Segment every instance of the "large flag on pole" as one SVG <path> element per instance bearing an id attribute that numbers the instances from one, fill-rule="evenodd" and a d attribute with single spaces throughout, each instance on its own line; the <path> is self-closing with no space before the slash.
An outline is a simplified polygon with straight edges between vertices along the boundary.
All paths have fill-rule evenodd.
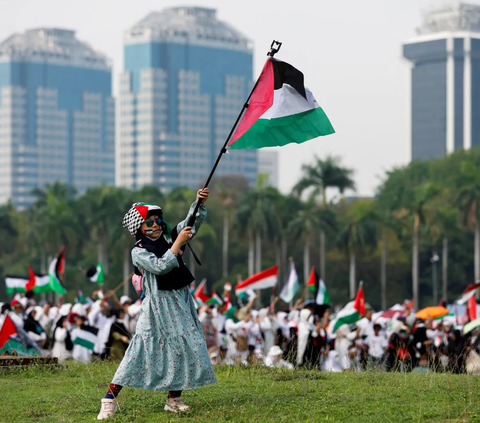
<path id="1" fill-rule="evenodd" d="M 456 301 L 456 304 L 465 304 L 480 288 L 480 282 L 476 282 L 478 283 L 468 285 L 466 289 L 462 294 Z"/>
<path id="2" fill-rule="evenodd" d="M 360 285 L 355 300 L 350 302 L 342 309 L 337 313 L 335 320 L 330 323 L 333 327 L 333 333 L 341 326 L 345 324 L 352 324 L 356 322 L 362 318 L 365 314 L 365 301 L 363 289 L 363 285 Z"/>
<path id="3" fill-rule="evenodd" d="M 60 295 L 64 295 L 66 293 L 66 289 L 63 282 L 64 278 L 64 271 L 65 251 L 65 247 L 62 247 L 57 257 L 54 258 L 50 264 L 49 269 L 50 285 L 50 289 Z"/>
<path id="4" fill-rule="evenodd" d="M 291 143 L 302 143 L 320 136 L 328 135 L 335 132 L 328 118 L 316 101 L 313 95 L 304 84 L 304 74 L 286 62 L 268 58 L 253 92 L 247 109 L 228 144 L 229 148 L 236 149 L 255 149 L 265 147 L 281 146 Z"/>
<path id="5" fill-rule="evenodd" d="M 248 278 L 236 285 L 235 290 L 237 295 L 243 292 L 247 292 L 250 290 L 257 290 L 269 288 L 273 287 L 277 284 L 278 264 L 273 267 L 258 273 Z"/>
<path id="6" fill-rule="evenodd" d="M 298 277 L 293 260 L 290 261 L 289 271 L 286 283 L 283 288 L 279 296 L 284 302 L 288 303 L 292 301 L 295 295 L 299 288 L 299 282 Z"/>

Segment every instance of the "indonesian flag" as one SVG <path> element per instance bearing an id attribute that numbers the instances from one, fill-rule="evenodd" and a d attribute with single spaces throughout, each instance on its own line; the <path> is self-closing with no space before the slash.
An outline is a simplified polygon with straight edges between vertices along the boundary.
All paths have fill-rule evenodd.
<path id="1" fill-rule="evenodd" d="M 345 324 L 349 325 L 354 323 L 361 319 L 365 314 L 365 301 L 363 287 L 364 286 L 360 285 L 355 300 L 350 302 L 341 310 L 337 314 L 335 320 L 330 323 L 333 327 L 333 333 L 341 326 Z"/>
<path id="2" fill-rule="evenodd" d="M 328 118 L 311 93 L 305 86 L 303 73 L 287 63 L 269 57 L 266 62 L 253 92 L 247 109 L 229 143 L 229 148 L 236 149 L 254 149 L 266 147 L 281 146 L 291 143 L 301 143 L 317 137 L 331 134 L 335 132 Z"/>
<path id="3" fill-rule="evenodd" d="M 16 328 L 13 322 L 9 316 L 7 315 L 0 330 L 0 348 L 1 350 L 8 341 L 10 337 L 17 334 Z"/>
<path id="4" fill-rule="evenodd" d="M 237 295 L 242 292 L 246 292 L 249 290 L 256 290 L 269 288 L 274 287 L 277 283 L 278 265 L 276 265 L 269 269 L 265 270 L 250 277 L 236 285 L 235 290 Z"/>
<path id="5" fill-rule="evenodd" d="M 196 300 L 201 304 L 205 304 L 210 298 L 211 297 L 206 294 L 206 279 L 203 279 L 195 291 L 193 295 Z"/>
<path id="6" fill-rule="evenodd" d="M 65 247 L 62 247 L 57 257 L 52 260 L 49 267 L 50 289 L 60 295 L 64 295 L 66 293 L 66 289 L 63 282 L 64 278 L 65 254 Z"/>
<path id="7" fill-rule="evenodd" d="M 459 299 L 457 299 L 456 304 L 465 304 L 475 293 L 479 288 L 480 290 L 480 282 L 476 282 L 478 283 L 468 285 L 466 290 L 464 291 Z"/>

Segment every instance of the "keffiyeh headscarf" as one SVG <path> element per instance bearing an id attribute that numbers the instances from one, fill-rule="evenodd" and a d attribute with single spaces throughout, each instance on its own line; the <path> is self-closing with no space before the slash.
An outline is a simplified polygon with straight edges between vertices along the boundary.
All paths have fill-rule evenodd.
<path id="1" fill-rule="evenodd" d="M 149 215 L 158 214 L 159 217 L 163 218 L 163 213 L 161 207 L 146 203 L 139 202 L 132 204 L 130 209 L 125 215 L 123 219 L 122 226 L 127 229 L 132 236 L 135 237 L 138 231 L 141 226 L 145 221 Z"/>

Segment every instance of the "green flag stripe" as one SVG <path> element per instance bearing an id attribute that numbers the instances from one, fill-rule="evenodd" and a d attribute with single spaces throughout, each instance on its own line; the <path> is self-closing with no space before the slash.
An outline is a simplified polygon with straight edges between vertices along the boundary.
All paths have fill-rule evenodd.
<path id="1" fill-rule="evenodd" d="M 84 347 L 90 350 L 93 350 L 95 344 L 85 339 L 83 339 L 78 337 L 74 340 L 73 344 L 79 345 Z"/>
<path id="2" fill-rule="evenodd" d="M 333 331 L 334 332 L 341 326 L 345 324 L 349 325 L 354 323 L 360 320 L 360 313 L 357 311 L 353 311 L 352 314 L 346 315 L 339 318 L 335 324 Z"/>
<path id="3" fill-rule="evenodd" d="M 246 133 L 230 146 L 231 149 L 254 149 L 266 147 L 282 146 L 291 143 L 295 143 L 299 144 L 314 138 L 331 134 L 335 132 L 328 118 L 321 107 L 319 107 L 308 111 L 279 118 L 267 119 L 258 119 Z"/>

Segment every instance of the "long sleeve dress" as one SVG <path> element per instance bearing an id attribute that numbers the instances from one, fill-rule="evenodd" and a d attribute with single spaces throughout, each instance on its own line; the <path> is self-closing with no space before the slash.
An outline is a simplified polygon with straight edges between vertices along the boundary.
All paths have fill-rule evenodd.
<path id="1" fill-rule="evenodd" d="M 111 383 L 124 386 L 159 391 L 176 391 L 192 389 L 217 382 L 208 353 L 202 327 L 188 286 L 177 290 L 159 290 L 155 276 L 165 274 L 178 265 L 177 257 L 169 250 L 160 258 L 142 248 L 133 248 L 132 259 L 135 266 L 144 270 L 143 285 L 145 296 L 143 300 L 135 334 Z M 191 234 L 195 234 L 206 215 L 206 208 L 201 205 Z M 193 202 L 186 219 L 177 225 L 178 233 L 184 228 L 195 207 Z"/>

